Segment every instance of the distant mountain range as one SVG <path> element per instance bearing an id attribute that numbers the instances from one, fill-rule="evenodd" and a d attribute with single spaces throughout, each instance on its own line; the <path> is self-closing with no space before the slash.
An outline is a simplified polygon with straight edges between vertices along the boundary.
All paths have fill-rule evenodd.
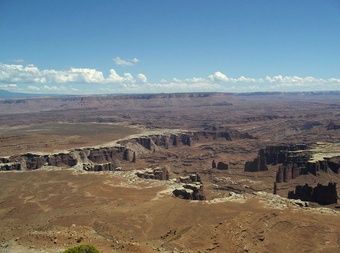
<path id="1" fill-rule="evenodd" d="M 291 94 L 316 95 L 340 95 L 340 91 L 318 91 L 314 92 L 311 91 L 307 92 L 264 92 L 242 93 L 227 93 L 231 95 L 246 96 L 253 96 L 270 95 L 287 94 L 285 93 Z M 57 97 L 72 96 L 70 95 L 50 94 L 38 94 L 24 93 L 12 92 L 0 89 L 0 99 L 24 98 L 45 97 Z M 158 96 L 175 96 L 181 94 L 199 94 L 209 96 L 208 94 L 221 93 L 219 92 L 194 92 L 192 93 L 183 93 L 165 94 L 166 93 L 155 94 L 110 94 L 111 97 L 113 95 L 118 96 L 135 97 L 142 98 Z M 84 95 L 87 96 L 106 96 L 104 95 Z M 80 95 L 72 95 L 73 96 L 82 96 Z"/>
<path id="2" fill-rule="evenodd" d="M 26 98 L 43 97 L 53 97 L 60 96 L 62 95 L 52 94 L 38 94 L 24 93 L 12 92 L 0 89 L 0 99 L 4 99 L 21 98 Z M 65 96 L 67 96 L 66 94 Z"/>
<path id="3" fill-rule="evenodd" d="M 22 98 L 37 97 L 42 95 L 33 94 L 23 93 L 19 93 L 11 92 L 4 90 L 0 90 L 0 98 Z"/>

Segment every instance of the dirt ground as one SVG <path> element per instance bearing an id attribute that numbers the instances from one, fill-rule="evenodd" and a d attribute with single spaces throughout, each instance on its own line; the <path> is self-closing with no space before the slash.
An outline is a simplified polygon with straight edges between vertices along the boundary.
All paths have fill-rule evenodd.
<path id="1" fill-rule="evenodd" d="M 174 94 L 56 98 L 0 100 L 0 157 L 29 152 L 58 152 L 65 149 L 102 145 L 133 134 L 166 129 L 196 131 L 208 131 L 213 128 L 237 131 L 241 134 L 249 134 L 252 138 L 233 137 L 231 141 L 224 140 L 193 143 L 190 147 L 174 147 L 140 155 L 135 163 L 121 161 L 122 171 L 89 173 L 76 168 L 66 169 L 45 167 L 35 171 L 0 172 L 0 253 L 33 253 L 37 252 L 56 253 L 81 244 L 91 244 L 103 252 L 268 252 L 340 252 L 340 211 L 338 205 L 324 207 L 312 204 L 304 208 L 283 197 L 298 184 L 340 182 L 340 175 L 335 173 L 320 173 L 318 177 L 308 174 L 278 186 L 278 195 L 272 195 L 277 167 L 270 165 L 268 172 L 244 172 L 244 164 L 256 157 L 259 149 L 271 145 L 310 144 L 321 142 L 326 144 L 316 146 L 318 156 L 330 155 L 329 145 L 337 147 L 340 142 L 340 100 L 338 94 L 329 93 L 221 94 L 196 93 L 192 94 Z M 206 201 L 191 201 L 174 198 L 171 193 L 177 183 L 136 178 L 134 170 L 165 165 L 170 168 L 170 177 L 174 178 L 192 173 L 199 173 L 203 182 Z M 212 159 L 230 164 L 227 171 L 211 170 Z"/>
<path id="2" fill-rule="evenodd" d="M 142 131 L 136 127 L 132 127 L 116 124 L 82 123 L 65 123 L 58 122 L 54 123 L 42 123 L 19 126 L 6 126 L 0 127 L 0 156 L 5 156 L 30 152 L 57 152 L 61 150 L 83 147 L 89 147 L 116 140 L 123 138 L 132 134 L 140 133 Z"/>
<path id="3" fill-rule="evenodd" d="M 86 173 L 80 171 L 64 170 L 42 170 L 29 172 L 6 172 L 0 174 L 0 189 L 1 193 L 0 212 L 0 252 L 60 252 L 67 248 L 82 244 L 93 244 L 102 252 L 338 252 L 340 244 L 340 215 L 336 213 L 322 212 L 290 205 L 282 209 L 278 206 L 268 206 L 257 197 L 241 200 L 216 202 L 206 201 L 202 202 L 177 199 L 171 196 L 171 182 L 138 179 L 132 172 Z"/>

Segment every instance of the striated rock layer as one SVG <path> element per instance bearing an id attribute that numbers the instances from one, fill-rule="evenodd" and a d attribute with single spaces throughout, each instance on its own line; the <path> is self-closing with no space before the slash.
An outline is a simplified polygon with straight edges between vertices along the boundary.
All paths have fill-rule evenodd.
<path id="1" fill-rule="evenodd" d="M 75 149 L 60 153 L 52 154 L 36 154 L 30 153 L 19 155 L 15 155 L 8 157 L 0 158 L 0 171 L 13 170 L 34 170 L 42 168 L 44 166 L 50 166 L 70 168 L 79 164 L 85 164 L 84 169 L 91 171 L 95 171 L 112 170 L 118 166 L 118 161 L 123 161 L 135 162 L 140 154 L 147 152 L 153 152 L 161 148 L 169 149 L 184 146 L 190 146 L 196 143 L 219 140 L 226 141 L 231 141 L 231 136 L 226 130 L 221 131 L 205 131 L 187 132 L 175 134 L 156 134 L 136 137 L 119 141 L 117 145 L 108 147 L 88 148 Z M 250 138 L 246 135 L 239 138 Z M 97 166 L 92 166 L 92 164 Z"/>
<path id="2" fill-rule="evenodd" d="M 265 148 L 259 150 L 258 155 L 253 161 L 249 161 L 245 163 L 244 171 L 253 172 L 264 171 L 268 170 L 268 164 L 273 166 L 278 165 L 276 180 L 277 183 L 287 182 L 298 177 L 298 176 L 303 175 L 311 174 L 315 176 L 320 172 L 332 172 L 338 174 L 340 167 L 340 161 L 339 157 L 325 158 L 322 160 L 312 160 L 312 153 L 309 145 L 289 145 L 285 146 L 281 145 L 282 146 L 268 146 Z"/>

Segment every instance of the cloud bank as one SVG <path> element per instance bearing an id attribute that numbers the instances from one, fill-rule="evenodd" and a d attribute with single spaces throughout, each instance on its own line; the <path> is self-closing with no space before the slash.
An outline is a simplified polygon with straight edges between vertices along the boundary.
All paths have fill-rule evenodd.
<path id="1" fill-rule="evenodd" d="M 115 69 L 110 69 L 108 75 L 104 76 L 103 72 L 95 69 L 85 68 L 70 68 L 66 70 L 41 69 L 31 64 L 25 66 L 20 64 L 4 64 L 0 63 L 0 89 L 25 92 L 38 93 L 84 94 L 105 93 L 142 93 L 165 92 L 187 92 L 204 91 L 227 92 L 244 92 L 267 91 L 307 91 L 330 90 L 340 90 L 340 78 L 332 78 L 324 79 L 312 77 L 287 76 L 279 75 L 256 78 L 241 76 L 237 78 L 228 77 L 225 73 L 218 71 L 206 77 L 194 77 L 183 79 L 174 78 L 168 81 L 164 79 L 157 82 L 150 82 L 146 75 L 142 73 L 134 75 L 130 73 L 118 74 Z M 134 62 L 138 62 L 137 58 Z"/>

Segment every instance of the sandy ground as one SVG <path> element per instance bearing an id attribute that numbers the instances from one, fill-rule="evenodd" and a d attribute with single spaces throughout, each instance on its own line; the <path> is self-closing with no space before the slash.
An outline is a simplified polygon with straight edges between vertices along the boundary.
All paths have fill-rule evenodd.
<path id="1" fill-rule="evenodd" d="M 284 199 L 265 193 L 200 202 L 177 199 L 171 196 L 171 189 L 176 186 L 171 182 L 144 180 L 135 177 L 134 172 L 87 173 L 73 170 L 40 170 L 28 172 L 5 172 L 0 174 L 0 252 L 60 252 L 67 248 L 82 244 L 92 244 L 102 252 L 339 252 L 340 240 L 340 213 L 327 209 L 305 209 L 297 206 Z"/>

